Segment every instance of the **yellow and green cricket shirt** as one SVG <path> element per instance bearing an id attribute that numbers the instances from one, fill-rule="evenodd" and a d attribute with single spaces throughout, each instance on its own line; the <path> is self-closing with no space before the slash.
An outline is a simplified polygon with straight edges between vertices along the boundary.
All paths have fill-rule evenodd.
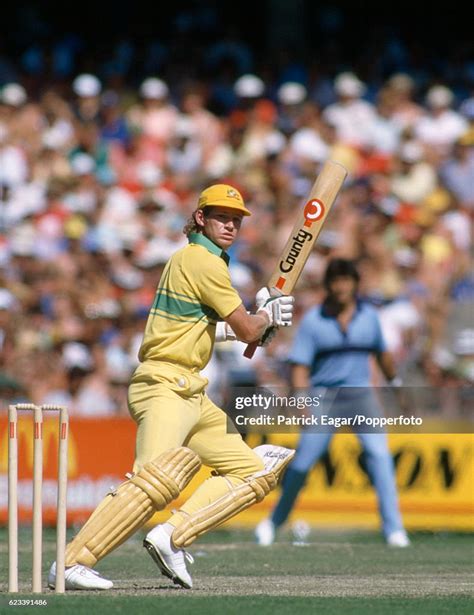
<path id="1" fill-rule="evenodd" d="M 142 362 L 146 360 L 175 362 L 186 367 L 200 370 L 204 368 L 210 359 L 215 339 L 216 322 L 227 318 L 242 302 L 236 290 L 232 287 L 228 267 L 229 257 L 223 250 L 202 234 L 192 233 L 189 237 L 189 244 L 174 254 L 168 262 L 162 274 L 148 319 L 138 357 Z"/>

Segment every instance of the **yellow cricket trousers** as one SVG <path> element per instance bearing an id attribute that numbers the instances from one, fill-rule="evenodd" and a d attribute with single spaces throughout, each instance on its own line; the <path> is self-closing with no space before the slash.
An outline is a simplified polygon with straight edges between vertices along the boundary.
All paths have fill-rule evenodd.
<path id="1" fill-rule="evenodd" d="M 263 469 L 263 462 L 243 440 L 228 420 L 227 415 L 210 400 L 204 391 L 208 381 L 198 373 L 172 363 L 147 361 L 139 366 L 132 377 L 128 394 L 129 412 L 138 425 L 134 471 L 147 462 L 154 459 L 167 449 L 180 446 L 187 446 L 197 454 L 204 464 L 215 470 L 221 476 L 214 476 L 202 483 L 176 514 L 168 521 L 177 527 L 185 517 L 217 500 L 229 490 L 229 483 L 237 485 L 250 475 Z"/>

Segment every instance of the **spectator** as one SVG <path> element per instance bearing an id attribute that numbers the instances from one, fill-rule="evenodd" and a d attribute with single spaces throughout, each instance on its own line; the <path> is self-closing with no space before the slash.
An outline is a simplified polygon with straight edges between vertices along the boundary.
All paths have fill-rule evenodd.
<path id="1" fill-rule="evenodd" d="M 94 75 L 85 73 L 76 77 L 72 84 L 73 92 L 77 96 L 74 109 L 77 120 L 81 123 L 88 123 L 92 122 L 99 123 L 100 117 L 100 95 L 102 87 L 98 78 Z"/>
<path id="2" fill-rule="evenodd" d="M 205 99 L 202 88 L 194 87 L 187 90 L 184 94 L 181 103 L 182 113 L 192 122 L 193 132 L 200 145 L 203 155 L 203 163 L 206 163 L 213 151 L 221 141 L 222 137 L 222 130 L 219 122 L 215 116 L 204 107 Z"/>
<path id="3" fill-rule="evenodd" d="M 452 152 L 452 156 L 445 160 L 440 169 L 440 177 L 445 186 L 453 193 L 458 200 L 461 207 L 472 212 L 474 209 L 474 192 L 473 188 L 474 170 L 474 133 L 465 132 L 455 143 Z"/>
<path id="4" fill-rule="evenodd" d="M 404 73 L 396 73 L 390 77 L 385 90 L 387 97 L 390 101 L 390 108 L 389 115 L 399 128 L 402 133 L 408 138 L 413 136 L 412 131 L 414 126 L 423 114 L 423 109 L 412 99 L 415 91 L 415 82 L 410 76 Z"/>
<path id="5" fill-rule="evenodd" d="M 124 147 L 127 147 L 130 137 L 130 133 L 127 122 L 120 109 L 120 99 L 116 92 L 109 90 L 104 93 L 101 100 L 101 127 L 100 136 L 101 140 L 107 142 L 116 141 Z"/>
<path id="6" fill-rule="evenodd" d="M 407 141 L 401 145 L 396 162 L 398 162 L 395 167 L 391 180 L 391 191 L 396 197 L 405 203 L 416 206 L 436 188 L 437 182 L 437 178 L 436 173 L 432 166 L 425 160 L 423 150 L 420 144 L 414 141 Z"/>
<path id="7" fill-rule="evenodd" d="M 177 174 L 181 173 L 188 174 L 199 173 L 202 163 L 202 148 L 197 136 L 193 121 L 190 117 L 183 115 L 177 117 L 173 138 L 170 141 L 166 151 L 166 163 L 169 170 L 172 174 Z"/>
<path id="8" fill-rule="evenodd" d="M 292 134 L 298 128 L 298 119 L 301 106 L 307 98 L 307 90 L 303 84 L 296 82 L 285 82 L 279 88 L 277 94 L 278 101 L 280 105 L 279 122 L 279 126 L 282 132 L 287 136 Z"/>
<path id="9" fill-rule="evenodd" d="M 338 98 L 337 102 L 329 105 L 323 112 L 323 118 L 336 128 L 337 136 L 339 140 L 346 144 L 357 148 L 371 144 L 371 136 L 376 116 L 375 110 L 369 102 L 361 100 L 367 86 L 352 72 L 339 73 L 334 82 L 334 88 Z"/>
<path id="10" fill-rule="evenodd" d="M 167 84 L 163 80 L 153 77 L 149 77 L 142 82 L 140 89 L 141 103 L 131 108 L 128 115 L 128 119 L 133 129 L 138 130 L 154 141 L 156 146 L 165 148 L 174 133 L 178 113 L 176 108 L 168 101 L 169 93 L 169 89 Z"/>
<path id="11" fill-rule="evenodd" d="M 265 84 L 259 77 L 253 74 L 245 74 L 237 79 L 234 85 L 234 92 L 242 109 L 250 109 L 259 99 L 263 97 L 265 90 Z"/>
<path id="12" fill-rule="evenodd" d="M 426 96 L 426 101 L 429 111 L 414 124 L 414 137 L 427 147 L 434 148 L 440 155 L 446 155 L 449 151 L 449 149 L 461 135 L 467 131 L 468 126 L 466 120 L 457 112 L 450 108 L 454 101 L 454 96 L 451 90 L 445 86 L 441 85 L 437 85 L 430 88 Z"/>

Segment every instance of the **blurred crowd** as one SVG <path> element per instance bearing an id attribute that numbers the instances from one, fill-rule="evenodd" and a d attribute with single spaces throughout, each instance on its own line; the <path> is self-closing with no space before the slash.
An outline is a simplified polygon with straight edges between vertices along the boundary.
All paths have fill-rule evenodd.
<path id="1" fill-rule="evenodd" d="M 296 80 L 271 83 L 250 72 L 238 76 L 218 114 L 210 103 L 211 92 L 204 81 L 193 80 L 176 89 L 157 76 L 146 77 L 136 89 L 104 85 L 96 75 L 85 72 L 66 82 L 30 92 L 26 83 L 9 82 L 0 87 L 0 394 L 3 399 L 66 404 L 77 414 L 95 416 L 126 413 L 126 390 L 158 279 L 169 256 L 187 241 L 182 231 L 203 187 L 215 182 L 231 183 L 241 191 L 252 215 L 244 224 L 237 242 L 231 249 L 231 277 L 249 310 L 257 290 L 264 284 L 293 225 L 296 209 L 301 205 L 324 161 L 329 158 L 344 164 L 350 173 L 296 290 L 297 318 L 323 296 L 322 275 L 329 258 L 336 256 L 356 259 L 361 273 L 360 295 L 378 307 L 386 340 L 407 383 L 443 386 L 474 382 L 474 283 L 472 241 L 474 210 L 474 96 L 460 98 L 442 81 L 420 89 L 409 73 L 392 73 L 374 91 L 353 71 L 341 71 L 324 84 L 324 95 Z M 240 383 L 279 383 L 285 379 L 285 357 L 294 331 L 283 331 L 267 349 L 260 349 L 252 363 L 241 357 L 242 345 L 220 345 L 208 370 L 217 397 L 221 385 Z"/>

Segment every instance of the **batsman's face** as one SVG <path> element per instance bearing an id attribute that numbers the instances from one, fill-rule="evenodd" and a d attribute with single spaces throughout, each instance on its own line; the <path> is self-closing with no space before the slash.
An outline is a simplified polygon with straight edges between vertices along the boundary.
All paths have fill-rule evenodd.
<path id="1" fill-rule="evenodd" d="M 333 300 L 334 300 L 340 305 L 344 306 L 353 302 L 356 296 L 357 284 L 353 277 L 349 276 L 337 276 L 329 283 L 329 293 Z"/>
<path id="2" fill-rule="evenodd" d="M 207 237 L 221 248 L 225 250 L 232 245 L 236 238 L 241 226 L 243 215 L 240 211 L 228 208 L 215 206 L 211 210 L 206 216 L 202 215 L 196 218 L 198 222 L 203 228 L 203 232 Z"/>

